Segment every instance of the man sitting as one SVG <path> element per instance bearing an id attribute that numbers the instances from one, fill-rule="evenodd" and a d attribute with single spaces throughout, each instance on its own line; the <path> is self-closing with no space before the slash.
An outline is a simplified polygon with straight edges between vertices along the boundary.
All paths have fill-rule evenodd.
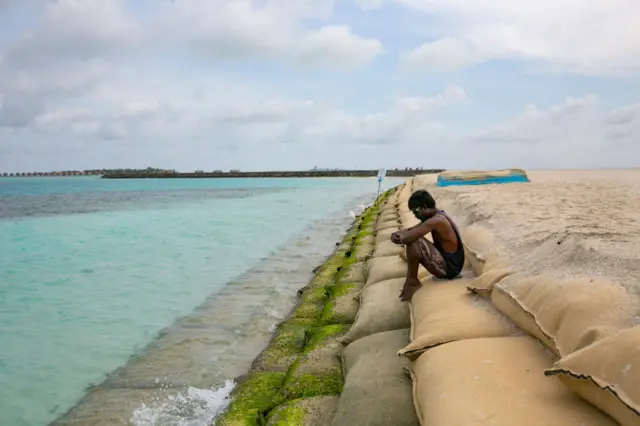
<path id="1" fill-rule="evenodd" d="M 462 270 L 465 260 L 463 247 L 459 232 L 453 220 L 443 211 L 437 209 L 435 199 L 425 190 L 420 190 L 413 193 L 408 201 L 408 207 L 421 222 L 421 223 L 411 228 L 396 232 L 391 237 L 391 241 L 397 244 L 406 246 L 406 251 L 408 267 L 407 278 L 400 296 L 401 301 L 408 301 L 421 286 L 418 276 L 419 263 L 423 265 L 434 277 L 441 279 L 455 279 Z M 424 238 L 429 232 L 432 236 L 433 243 Z"/>

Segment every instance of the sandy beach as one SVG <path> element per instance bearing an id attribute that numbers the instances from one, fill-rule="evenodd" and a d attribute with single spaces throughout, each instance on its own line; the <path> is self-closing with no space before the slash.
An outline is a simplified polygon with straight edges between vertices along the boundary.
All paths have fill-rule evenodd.
<path id="1" fill-rule="evenodd" d="M 466 244 L 500 263 L 513 265 L 518 271 L 534 274 L 544 273 L 557 278 L 597 278 L 623 286 L 637 294 L 640 292 L 640 241 L 637 237 L 640 233 L 640 170 L 573 170 L 569 171 L 536 171 L 527 173 L 532 182 L 500 185 L 458 186 L 443 188 L 434 188 L 435 176 L 423 175 L 416 180 L 416 186 L 431 189 L 441 208 L 447 210 L 463 225 Z"/>

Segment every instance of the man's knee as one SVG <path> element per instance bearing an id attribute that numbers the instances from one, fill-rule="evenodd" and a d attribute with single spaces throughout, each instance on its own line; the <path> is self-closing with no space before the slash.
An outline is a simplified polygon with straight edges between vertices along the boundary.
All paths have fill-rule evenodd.
<path id="1" fill-rule="evenodd" d="M 420 249 L 419 242 L 415 241 L 411 243 L 406 245 L 406 250 L 408 259 L 409 258 L 419 258 L 420 256 Z"/>

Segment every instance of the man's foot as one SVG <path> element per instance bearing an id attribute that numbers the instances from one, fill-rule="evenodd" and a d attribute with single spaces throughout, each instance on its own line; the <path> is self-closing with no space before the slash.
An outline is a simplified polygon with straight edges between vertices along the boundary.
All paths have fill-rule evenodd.
<path id="1" fill-rule="evenodd" d="M 409 301 L 415 293 L 415 292 L 419 290 L 422 284 L 418 279 L 407 279 L 404 285 L 399 297 L 401 301 Z"/>

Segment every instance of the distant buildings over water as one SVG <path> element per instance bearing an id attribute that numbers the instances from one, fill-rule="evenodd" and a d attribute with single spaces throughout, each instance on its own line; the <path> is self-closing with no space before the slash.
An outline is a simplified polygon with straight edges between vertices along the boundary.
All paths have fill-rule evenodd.
<path id="1" fill-rule="evenodd" d="M 197 170 L 192 173 L 179 173 L 172 169 L 149 168 L 143 169 L 102 169 L 78 171 L 78 170 L 43 172 L 0 173 L 0 177 L 27 177 L 70 176 L 96 176 L 125 175 L 129 176 L 136 175 L 143 175 L 147 177 L 151 177 L 155 175 L 163 176 L 172 175 L 184 175 L 188 174 L 203 175 L 227 175 L 265 173 L 271 174 L 280 172 L 242 172 L 237 169 L 232 169 L 227 172 L 220 170 L 213 170 L 213 172 L 206 172 L 202 170 Z M 336 168 L 321 168 L 315 167 L 309 170 L 315 173 L 327 173 L 332 174 L 344 172 L 348 174 L 351 170 Z M 393 171 L 397 173 L 402 171 L 409 172 L 418 172 L 422 171 L 431 173 L 435 170 L 426 170 L 422 168 L 412 168 L 406 167 L 403 169 L 396 168 L 387 170 L 389 172 Z M 290 172 L 293 173 L 306 173 L 304 172 Z"/>
<path id="2" fill-rule="evenodd" d="M 86 170 L 80 171 L 76 170 L 45 172 L 32 172 L 10 173 L 2 172 L 0 176 L 5 177 L 31 177 L 64 176 L 100 176 L 112 174 L 137 174 L 135 173 L 144 174 L 176 174 L 175 170 L 152 168 L 150 167 L 145 169 L 106 169 Z"/>

